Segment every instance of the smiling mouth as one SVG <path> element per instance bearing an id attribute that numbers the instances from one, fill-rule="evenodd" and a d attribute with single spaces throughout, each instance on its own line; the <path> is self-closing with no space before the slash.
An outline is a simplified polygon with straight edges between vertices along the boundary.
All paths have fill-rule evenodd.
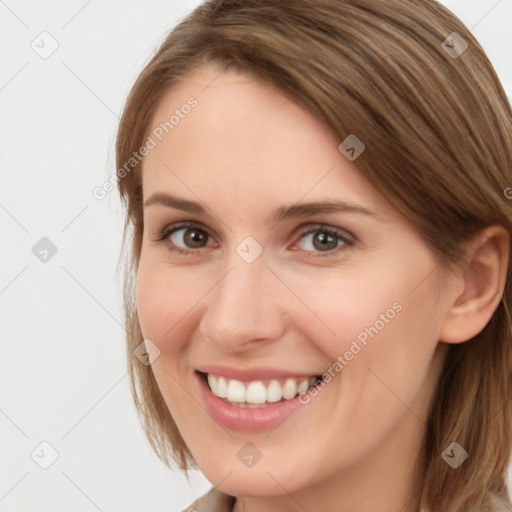
<path id="1" fill-rule="evenodd" d="M 242 408 L 264 408 L 282 402 L 292 400 L 302 393 L 306 392 L 322 380 L 321 376 L 278 379 L 256 380 L 244 382 L 219 375 L 209 374 L 197 371 L 205 381 L 212 394 L 230 404 Z"/>

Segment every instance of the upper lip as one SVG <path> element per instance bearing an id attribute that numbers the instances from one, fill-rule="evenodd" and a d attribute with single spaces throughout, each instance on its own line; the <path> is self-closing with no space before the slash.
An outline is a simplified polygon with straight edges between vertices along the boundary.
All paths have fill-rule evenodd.
<path id="1" fill-rule="evenodd" d="M 195 369 L 202 373 L 225 377 L 242 381 L 250 381 L 270 379 L 289 378 L 295 378 L 318 376 L 318 373 L 308 372 L 296 372 L 272 368 L 265 368 L 259 367 L 249 368 L 231 367 L 219 365 L 204 365 Z"/>

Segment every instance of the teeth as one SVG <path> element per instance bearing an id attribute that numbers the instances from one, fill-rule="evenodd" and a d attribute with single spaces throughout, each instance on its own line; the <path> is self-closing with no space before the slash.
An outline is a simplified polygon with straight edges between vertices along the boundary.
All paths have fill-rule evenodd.
<path id="1" fill-rule="evenodd" d="M 265 407 L 265 405 L 263 404 L 253 404 L 245 402 L 234 402 L 228 401 L 229 404 L 240 407 L 241 408 L 258 408 Z"/>
<path id="2" fill-rule="evenodd" d="M 235 402 L 244 402 L 246 393 L 245 387 L 243 383 L 237 380 L 230 380 L 228 384 L 227 393 L 227 400 Z"/>
<path id="3" fill-rule="evenodd" d="M 207 377 L 207 380 L 211 390 L 213 391 L 211 392 L 217 396 L 219 396 L 218 389 L 218 381 L 216 377 L 212 375 L 209 374 Z"/>
<path id="4" fill-rule="evenodd" d="M 281 400 L 282 398 L 282 388 L 278 381 L 274 380 L 272 380 L 269 384 L 269 385 L 266 391 L 266 400 L 269 402 L 276 402 Z"/>
<path id="5" fill-rule="evenodd" d="M 295 397 L 297 393 L 297 384 L 295 380 L 293 379 L 287 379 L 283 388 L 283 398 L 286 399 L 291 399 Z"/>
<path id="6" fill-rule="evenodd" d="M 245 398 L 244 398 L 246 402 L 254 404 L 261 404 L 266 402 L 266 391 L 265 387 L 261 381 L 254 381 L 249 384 L 246 390 Z"/>
<path id="7" fill-rule="evenodd" d="M 226 379 L 223 377 L 219 377 L 217 381 L 217 392 L 218 390 L 217 396 L 221 397 L 222 398 L 227 398 L 227 388 L 228 390 Z"/>
<path id="8" fill-rule="evenodd" d="M 300 382 L 300 383 L 297 387 L 297 393 L 299 394 L 307 391 L 310 386 L 310 382 L 308 380 L 304 380 Z"/>
<path id="9" fill-rule="evenodd" d="M 207 379 L 210 389 L 215 396 L 226 399 L 230 404 L 245 408 L 253 408 L 264 407 L 266 403 L 273 403 L 282 400 L 289 400 L 294 398 L 299 394 L 304 392 L 315 383 L 317 377 L 303 378 L 299 379 L 287 378 L 283 386 L 276 380 L 271 380 L 267 387 L 260 381 L 251 381 L 247 386 L 240 381 L 234 379 L 230 380 L 223 377 L 208 374 Z"/>

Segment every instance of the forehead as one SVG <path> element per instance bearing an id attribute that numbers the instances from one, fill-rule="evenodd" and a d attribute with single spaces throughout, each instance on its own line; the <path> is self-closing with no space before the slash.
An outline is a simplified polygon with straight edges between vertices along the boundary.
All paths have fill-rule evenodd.
<path id="1" fill-rule="evenodd" d="M 193 72 L 166 94 L 155 111 L 150 123 L 151 132 L 164 128 L 161 139 L 143 160 L 143 184 L 144 198 L 163 189 L 174 193 L 178 190 L 187 197 L 211 195 L 215 190 L 217 200 L 233 202 L 237 197 L 242 201 L 250 198 L 275 205 L 299 200 L 307 195 L 310 200 L 322 198 L 327 196 L 364 202 L 368 205 L 385 207 L 385 200 L 360 173 L 356 165 L 345 158 L 338 148 L 341 141 L 334 132 L 313 114 L 264 82 L 253 77 L 233 70 L 223 70 L 215 66 L 206 66 Z M 192 102 L 196 104 L 193 108 L 183 107 Z"/>
<path id="2" fill-rule="evenodd" d="M 317 118 L 308 111 L 290 100 L 277 90 L 261 80 L 234 70 L 220 70 L 216 67 L 211 66 L 197 69 L 166 94 L 153 115 L 150 125 L 156 127 L 169 121 L 175 112 L 179 115 L 181 109 L 189 110 L 185 106 L 191 97 L 198 103 L 190 112 L 175 120 L 172 129 L 164 136 L 169 146 L 179 146 L 186 142 L 188 147 L 195 146 L 199 151 L 188 154 L 195 158 L 205 155 L 209 157 L 219 154 L 230 160 L 238 158 L 244 161 L 261 161 L 278 152 L 268 150 L 275 149 L 276 142 L 286 142 L 287 146 L 294 146 L 295 154 L 301 146 L 301 154 L 310 153 L 312 148 L 322 142 L 321 150 L 328 146 L 332 150 L 337 148 L 337 137 Z"/>

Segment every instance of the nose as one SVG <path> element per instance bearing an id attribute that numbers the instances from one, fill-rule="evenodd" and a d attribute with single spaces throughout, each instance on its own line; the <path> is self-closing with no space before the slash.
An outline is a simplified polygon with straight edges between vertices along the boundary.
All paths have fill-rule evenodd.
<path id="1" fill-rule="evenodd" d="M 280 299 L 283 295 L 283 286 L 267 266 L 263 257 L 258 258 L 255 262 L 248 264 L 236 254 L 229 262 L 227 269 L 205 298 L 206 305 L 199 327 L 201 335 L 217 346 L 220 350 L 234 352 L 251 350 L 272 342 L 282 337 L 285 329 L 285 316 L 284 305 Z"/>

